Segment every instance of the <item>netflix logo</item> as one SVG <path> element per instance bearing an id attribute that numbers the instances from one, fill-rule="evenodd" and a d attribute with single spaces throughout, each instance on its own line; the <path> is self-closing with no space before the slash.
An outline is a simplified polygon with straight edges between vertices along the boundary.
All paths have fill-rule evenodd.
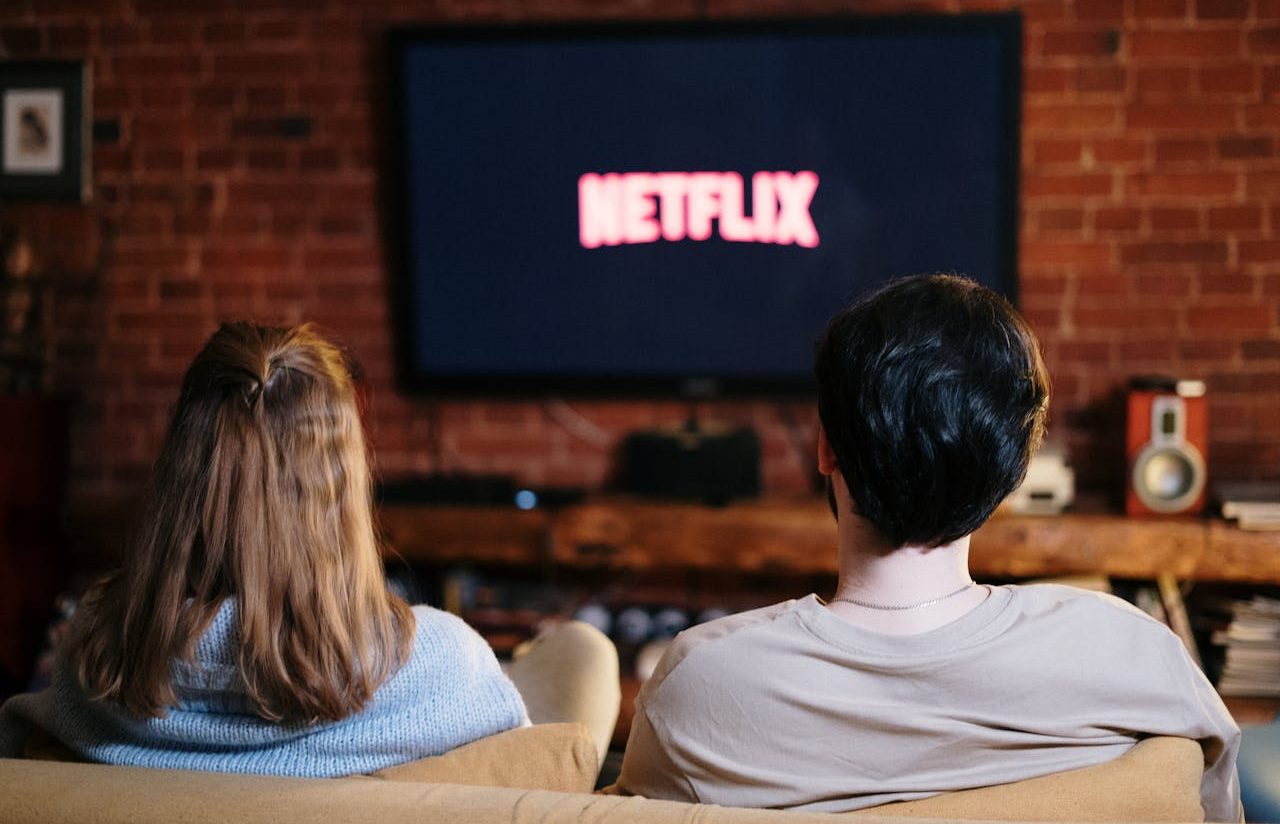
<path id="1" fill-rule="evenodd" d="M 756 172 L 751 179 L 751 214 L 747 215 L 744 178 L 736 172 L 691 172 L 583 174 L 578 181 L 580 243 L 585 248 L 684 240 L 705 241 L 713 235 L 713 221 L 719 238 L 727 241 L 796 245 L 812 248 L 819 245 L 819 236 L 810 214 L 810 204 L 819 184 L 817 173 L 810 171 L 795 172 Z"/>

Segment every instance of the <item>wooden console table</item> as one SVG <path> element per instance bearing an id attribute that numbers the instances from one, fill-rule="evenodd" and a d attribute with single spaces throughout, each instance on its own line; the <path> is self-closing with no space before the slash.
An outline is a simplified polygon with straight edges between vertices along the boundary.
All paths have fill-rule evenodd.
<path id="1" fill-rule="evenodd" d="M 505 507 L 390 505 L 380 508 L 380 519 L 391 550 L 407 560 L 446 564 L 464 562 L 528 566 L 551 563 L 568 569 L 611 567 L 639 570 L 675 569 L 796 574 L 835 573 L 835 524 L 822 500 L 762 500 L 715 508 L 693 504 L 604 499 L 555 510 L 521 511 Z M 1058 516 L 1019 516 L 998 514 L 973 536 L 970 565 L 975 575 L 987 577 L 1038 577 L 1084 574 L 1143 579 L 1166 573 L 1185 580 L 1250 583 L 1280 583 L 1280 532 L 1247 532 L 1221 520 L 1196 518 L 1134 519 L 1108 513 L 1069 513 Z"/>

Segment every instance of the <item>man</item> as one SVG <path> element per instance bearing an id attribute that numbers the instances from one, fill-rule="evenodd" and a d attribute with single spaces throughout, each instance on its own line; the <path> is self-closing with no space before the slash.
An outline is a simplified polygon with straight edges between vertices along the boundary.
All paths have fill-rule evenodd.
<path id="1" fill-rule="evenodd" d="M 1048 380 L 1032 331 L 1002 297 L 962 277 L 935 275 L 897 280 L 832 320 L 815 358 L 821 423 L 817 454 L 838 524 L 839 577 L 835 596 L 826 602 L 814 595 L 704 624 L 680 635 L 641 691 L 617 789 L 638 795 L 726 805 L 837 812 L 1047 774 L 1110 761 L 1147 735 L 1173 735 L 1197 739 L 1206 753 L 1201 797 L 1208 820 L 1240 820 L 1235 764 L 1240 732 L 1207 680 L 1169 629 L 1116 598 L 1058 585 L 992 586 L 974 584 L 968 570 L 969 537 L 1021 481 L 1043 434 L 1048 398 Z"/>

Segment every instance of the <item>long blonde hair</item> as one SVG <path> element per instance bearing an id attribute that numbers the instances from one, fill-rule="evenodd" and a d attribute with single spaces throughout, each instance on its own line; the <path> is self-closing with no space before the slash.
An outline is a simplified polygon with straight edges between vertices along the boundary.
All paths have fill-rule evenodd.
<path id="1" fill-rule="evenodd" d="M 351 378 L 343 354 L 308 325 L 290 329 L 225 323 L 198 354 L 184 377 L 180 396 L 142 511 L 143 520 L 123 568 L 88 594 L 72 643 L 80 682 L 94 699 L 116 700 L 137 717 L 155 717 L 176 704 L 171 667 L 175 661 L 191 661 L 196 643 L 226 598 L 234 598 L 240 639 L 239 670 L 250 705 L 262 718 L 283 722 L 336 721 L 361 709 L 383 681 L 407 659 L 415 622 L 407 604 L 387 591 L 374 531 L 368 459 Z"/>

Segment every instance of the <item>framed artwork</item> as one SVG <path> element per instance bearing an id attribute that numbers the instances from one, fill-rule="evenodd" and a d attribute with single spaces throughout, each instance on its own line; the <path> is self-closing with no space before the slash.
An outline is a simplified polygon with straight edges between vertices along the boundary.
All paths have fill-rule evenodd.
<path id="1" fill-rule="evenodd" d="M 0 202 L 31 200 L 88 201 L 92 190 L 90 138 L 90 78 L 88 64 L 82 61 L 0 61 Z"/>

